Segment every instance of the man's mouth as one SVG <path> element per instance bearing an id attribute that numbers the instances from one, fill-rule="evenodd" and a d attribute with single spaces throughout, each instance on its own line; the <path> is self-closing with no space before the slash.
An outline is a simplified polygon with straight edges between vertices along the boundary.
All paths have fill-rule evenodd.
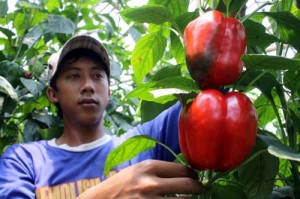
<path id="1" fill-rule="evenodd" d="M 89 99 L 83 99 L 79 101 L 80 106 L 81 105 L 86 104 L 88 105 L 89 104 L 92 104 L 90 105 L 94 104 L 98 105 L 99 103 L 99 102 L 93 99 L 87 98 Z"/>

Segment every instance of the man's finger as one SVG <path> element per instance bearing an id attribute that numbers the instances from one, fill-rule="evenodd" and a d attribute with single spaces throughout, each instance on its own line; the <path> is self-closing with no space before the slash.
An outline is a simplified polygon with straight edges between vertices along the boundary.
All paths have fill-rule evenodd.
<path id="1" fill-rule="evenodd" d="M 143 165 L 144 169 L 148 169 L 149 172 L 154 173 L 157 177 L 166 178 L 186 177 L 196 179 L 198 179 L 198 176 L 196 172 L 190 168 L 184 165 L 177 163 L 172 162 L 168 162 L 156 160 L 157 161 L 144 161 L 142 167 Z"/>
<path id="2" fill-rule="evenodd" d="M 160 193 L 165 194 L 193 194 L 195 195 L 203 193 L 204 189 L 204 187 L 202 183 L 196 180 L 189 178 L 161 178 L 160 180 L 159 178 L 160 184 Z"/>

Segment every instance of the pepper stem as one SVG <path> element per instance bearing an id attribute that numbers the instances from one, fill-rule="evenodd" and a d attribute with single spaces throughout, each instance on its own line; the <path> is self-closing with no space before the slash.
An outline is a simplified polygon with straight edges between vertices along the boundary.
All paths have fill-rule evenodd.
<path id="1" fill-rule="evenodd" d="M 226 17 L 229 17 L 230 15 L 229 7 L 230 7 L 231 0 L 223 0 L 224 3 L 226 8 Z"/>

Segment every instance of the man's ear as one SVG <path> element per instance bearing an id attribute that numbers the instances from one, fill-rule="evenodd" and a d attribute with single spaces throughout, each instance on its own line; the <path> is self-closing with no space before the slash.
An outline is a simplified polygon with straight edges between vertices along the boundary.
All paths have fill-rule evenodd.
<path id="1" fill-rule="evenodd" d="M 51 86 L 47 87 L 46 93 L 47 95 L 49 100 L 53 103 L 57 103 L 58 102 L 57 95 L 57 91 L 51 87 L 49 87 Z"/>

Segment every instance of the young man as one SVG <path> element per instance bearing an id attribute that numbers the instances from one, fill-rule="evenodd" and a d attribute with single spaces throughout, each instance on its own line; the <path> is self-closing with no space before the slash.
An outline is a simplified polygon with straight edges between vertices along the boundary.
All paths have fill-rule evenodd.
<path id="1" fill-rule="evenodd" d="M 64 122 L 64 128 L 60 137 L 56 139 L 14 145 L 7 149 L 0 159 L 0 198 L 38 198 L 42 199 L 59 198 L 115 198 L 159 198 L 167 194 L 200 194 L 203 188 L 196 175 L 190 168 L 173 162 L 174 158 L 168 151 L 159 146 L 153 149 L 142 153 L 133 159 L 118 166 L 111 177 L 104 179 L 103 168 L 106 158 L 110 151 L 130 137 L 136 135 L 144 134 L 159 140 L 179 153 L 178 134 L 177 124 L 181 106 L 178 104 L 161 113 L 158 117 L 151 121 L 137 127 L 120 137 L 106 135 L 103 126 L 103 115 L 110 98 L 109 80 L 110 74 L 110 65 L 107 53 L 100 42 L 88 35 L 79 35 L 70 39 L 59 52 L 53 54 L 48 61 L 48 74 L 49 86 L 46 91 L 50 101 L 56 104 Z"/>

